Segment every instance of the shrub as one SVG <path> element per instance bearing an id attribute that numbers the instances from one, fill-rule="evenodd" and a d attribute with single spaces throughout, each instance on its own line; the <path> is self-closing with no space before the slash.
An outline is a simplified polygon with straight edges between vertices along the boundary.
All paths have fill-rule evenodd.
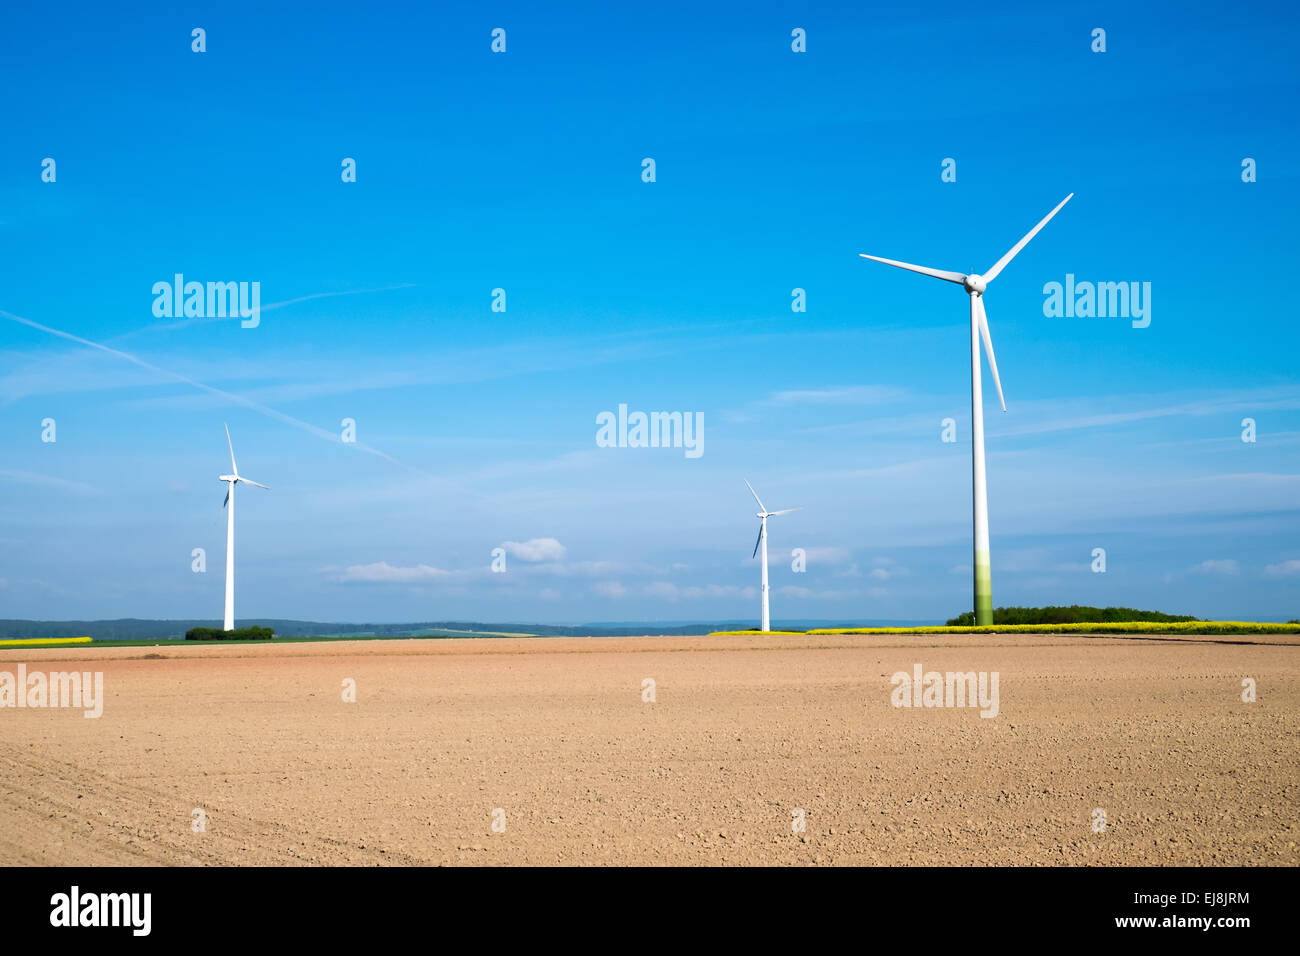
<path id="1" fill-rule="evenodd" d="M 275 634 L 271 627 L 250 626 L 227 631 L 222 629 L 206 627 L 195 627 L 188 630 L 185 636 L 185 640 L 271 640 Z"/>

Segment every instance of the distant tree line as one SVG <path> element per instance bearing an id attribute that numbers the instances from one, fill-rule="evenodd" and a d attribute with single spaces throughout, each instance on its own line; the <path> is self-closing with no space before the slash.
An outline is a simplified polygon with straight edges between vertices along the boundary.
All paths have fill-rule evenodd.
<path id="1" fill-rule="evenodd" d="M 1199 621 L 1193 616 L 1182 616 L 1122 607 L 1097 608 L 1089 606 L 1072 605 L 1068 606 L 1028 607 L 1000 607 L 993 610 L 993 621 L 994 625 L 1138 622 L 1157 622 L 1162 623 Z M 975 622 L 974 612 L 966 612 L 946 622 L 948 626 L 973 626 Z"/>
<path id="2" fill-rule="evenodd" d="M 478 636 L 489 638 L 503 633 L 542 636 L 618 636 L 702 634 L 726 625 L 741 626 L 741 622 L 652 624 L 624 623 L 573 625 L 549 625 L 525 623 L 456 622 L 370 623 L 318 622 L 282 619 L 248 619 L 245 625 L 272 628 L 278 637 L 469 637 Z M 170 620 L 132 619 L 64 621 L 44 621 L 0 619 L 0 640 L 31 638 L 53 638 L 88 635 L 98 642 L 120 640 L 143 641 L 180 640 L 192 629 L 202 627 L 220 631 L 220 619 L 186 619 Z"/>
<path id="3" fill-rule="evenodd" d="M 268 627 L 251 626 L 230 630 L 208 627 L 195 627 L 188 630 L 185 635 L 185 640 L 269 640 L 273 638 L 274 630 Z"/>

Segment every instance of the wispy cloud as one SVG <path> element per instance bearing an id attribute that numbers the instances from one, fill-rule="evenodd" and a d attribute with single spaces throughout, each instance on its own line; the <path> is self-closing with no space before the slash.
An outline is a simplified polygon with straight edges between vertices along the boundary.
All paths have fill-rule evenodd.
<path id="1" fill-rule="evenodd" d="M 989 431 L 990 438 L 1019 436 L 1082 429 L 1101 428 L 1172 417 L 1196 417 L 1224 414 L 1257 414 L 1263 411 L 1300 409 L 1300 387 L 1281 387 L 1230 391 L 1182 402 L 1170 402 L 1178 396 L 1162 395 L 1131 395 L 1111 400 L 1131 406 L 1122 410 L 1072 416 L 1062 403 L 1033 403 L 1029 410 L 1032 420 L 1019 425 L 1002 418 Z"/>
<path id="2" fill-rule="evenodd" d="M 838 386 L 813 389 L 776 391 L 758 404 L 777 406 L 818 404 L 823 405 L 873 405 L 899 401 L 907 396 L 906 390 L 893 386 L 875 385 L 859 385 L 855 386 Z"/>

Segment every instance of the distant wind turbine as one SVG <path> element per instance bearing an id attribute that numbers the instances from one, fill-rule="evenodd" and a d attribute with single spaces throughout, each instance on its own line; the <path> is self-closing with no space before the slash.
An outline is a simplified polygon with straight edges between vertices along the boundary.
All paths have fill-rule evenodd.
<path id="1" fill-rule="evenodd" d="M 746 484 L 761 510 L 755 515 L 760 518 L 760 527 L 758 537 L 752 557 L 758 553 L 760 546 L 762 550 L 761 568 L 762 578 L 762 606 L 761 629 L 764 633 L 770 630 L 768 567 L 767 536 L 766 532 L 767 518 L 800 510 L 796 508 L 772 512 L 767 511 L 761 500 L 746 479 Z"/>
<path id="2" fill-rule="evenodd" d="M 223 505 L 228 511 L 228 520 L 226 554 L 226 573 L 224 615 L 223 629 L 229 631 L 234 629 L 234 487 L 239 483 L 245 483 L 269 490 L 267 486 L 243 477 L 238 474 L 229 431 L 227 424 L 226 432 L 232 465 L 231 474 L 218 476 L 220 480 L 229 484 Z"/>
<path id="3" fill-rule="evenodd" d="M 982 338 L 1002 409 L 1006 411 L 982 297 L 987 287 L 1023 248 L 1072 197 L 1072 192 L 990 268 L 984 275 L 949 272 L 865 254 L 861 257 L 962 285 L 969 295 L 971 327 L 972 434 L 974 538 L 974 611 L 976 625 L 991 625 L 993 621 L 987 504 L 985 457 L 983 427 L 981 367 L 978 342 Z"/>

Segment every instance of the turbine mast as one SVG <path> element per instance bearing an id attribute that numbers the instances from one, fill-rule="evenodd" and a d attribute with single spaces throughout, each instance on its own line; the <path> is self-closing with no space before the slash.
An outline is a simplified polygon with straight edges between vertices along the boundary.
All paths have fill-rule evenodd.
<path id="1" fill-rule="evenodd" d="M 972 443 L 973 484 L 973 537 L 974 613 L 976 625 L 993 625 L 992 608 L 987 495 L 983 418 L 980 344 L 981 338 L 979 293 L 972 290 L 969 294 L 971 323 Z"/>
<path id="2" fill-rule="evenodd" d="M 223 629 L 228 631 L 234 629 L 234 524 L 235 494 L 236 480 L 230 480 L 227 504 L 228 514 L 228 520 L 226 550 L 226 574 Z"/>
<path id="3" fill-rule="evenodd" d="M 767 515 L 762 517 L 760 533 L 762 556 L 761 560 L 762 574 L 761 586 L 762 596 L 761 630 L 767 633 L 770 629 L 769 598 L 768 565 L 768 554 L 766 530 Z"/>

